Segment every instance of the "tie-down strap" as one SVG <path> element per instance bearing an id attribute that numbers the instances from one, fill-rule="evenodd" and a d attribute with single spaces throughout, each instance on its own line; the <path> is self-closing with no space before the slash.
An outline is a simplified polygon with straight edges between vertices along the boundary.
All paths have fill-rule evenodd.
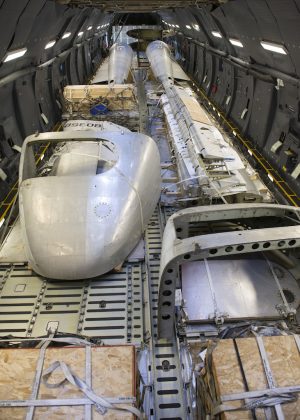
<path id="1" fill-rule="evenodd" d="M 42 382 L 49 388 L 58 388 L 62 386 L 68 382 L 70 383 L 82 391 L 87 397 L 95 406 L 97 411 L 103 415 L 110 409 L 115 410 L 129 412 L 142 419 L 140 411 L 136 408 L 131 406 L 125 407 L 121 407 L 110 402 L 104 398 L 97 395 L 95 393 L 87 384 L 76 375 L 72 371 L 70 367 L 64 362 L 60 361 L 54 361 L 44 372 L 42 378 Z M 55 383 L 49 383 L 48 381 L 51 376 L 56 369 L 61 369 L 64 375 L 64 379 L 59 382 Z M 132 403 L 132 398 L 122 397 L 117 398 L 118 403 Z"/>

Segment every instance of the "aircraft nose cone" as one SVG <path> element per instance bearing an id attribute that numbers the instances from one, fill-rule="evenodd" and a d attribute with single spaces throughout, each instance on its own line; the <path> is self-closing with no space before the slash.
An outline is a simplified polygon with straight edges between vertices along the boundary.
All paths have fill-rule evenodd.
<path id="1" fill-rule="evenodd" d="M 36 180 L 25 185 L 22 191 L 23 204 L 26 209 L 26 230 L 29 253 L 28 258 L 29 263 L 36 272 L 48 278 L 73 280 L 96 277 L 109 271 L 123 262 L 140 237 L 141 231 L 141 213 L 138 199 L 136 195 L 126 182 L 119 179 L 115 184 L 113 179 L 109 182 L 110 192 L 106 194 L 107 186 L 104 179 L 98 178 L 98 185 L 90 182 L 94 187 L 88 186 L 88 182 L 78 181 L 77 189 L 64 185 L 65 191 L 69 191 L 64 200 L 60 200 L 49 183 L 50 179 L 42 186 L 43 180 L 39 179 L 39 186 L 36 188 Z M 102 191 L 102 197 L 96 190 Z M 118 201 L 113 199 L 118 195 Z"/>

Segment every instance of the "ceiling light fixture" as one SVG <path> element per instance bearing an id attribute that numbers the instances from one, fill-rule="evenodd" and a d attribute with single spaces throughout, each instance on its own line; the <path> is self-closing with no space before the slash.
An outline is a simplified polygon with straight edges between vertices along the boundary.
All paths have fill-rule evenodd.
<path id="1" fill-rule="evenodd" d="M 3 62 L 7 62 L 21 57 L 27 52 L 27 48 L 24 48 L 20 49 L 13 51 L 7 53 L 3 61 Z"/>
<path id="2" fill-rule="evenodd" d="M 44 48 L 44 49 L 48 49 L 54 46 L 56 42 L 54 39 L 53 41 L 49 41 Z"/>
<path id="3" fill-rule="evenodd" d="M 199 25 L 198 24 L 194 24 L 196 25 L 193 25 L 195 30 L 198 31 L 200 31 Z"/>
<path id="4" fill-rule="evenodd" d="M 83 35 L 83 31 L 80 31 L 78 34 L 79 37 Z"/>
<path id="5" fill-rule="evenodd" d="M 92 28 L 92 26 L 90 26 L 86 29 L 89 30 L 93 29 Z"/>
<path id="6" fill-rule="evenodd" d="M 222 38 L 222 36 L 220 32 L 217 31 L 213 31 L 211 32 L 214 37 L 218 38 Z"/>
<path id="7" fill-rule="evenodd" d="M 275 52 L 280 54 L 287 55 L 287 51 L 283 45 L 280 45 L 272 42 L 262 41 L 260 43 L 263 48 L 269 51 Z"/>
<path id="8" fill-rule="evenodd" d="M 66 32 L 62 37 L 62 39 L 66 39 L 66 38 L 70 37 L 71 33 L 72 32 Z"/>
<path id="9" fill-rule="evenodd" d="M 239 39 L 229 38 L 230 43 L 235 46 L 243 48 L 244 46 L 241 41 L 237 40 Z"/>
<path id="10" fill-rule="evenodd" d="M 190 30 L 191 29 L 192 29 L 190 25 L 186 25 L 186 28 Z"/>

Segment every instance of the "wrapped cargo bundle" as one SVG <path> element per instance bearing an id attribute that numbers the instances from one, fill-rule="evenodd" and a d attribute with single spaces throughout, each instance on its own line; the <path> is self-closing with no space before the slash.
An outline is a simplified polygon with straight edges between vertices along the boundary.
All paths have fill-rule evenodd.
<path id="1" fill-rule="evenodd" d="M 43 419 L 48 418 L 52 420 L 75 419 L 87 419 L 94 420 L 103 418 L 112 420 L 123 419 L 132 419 L 140 413 L 132 406 L 135 402 L 135 351 L 134 346 L 92 346 L 88 345 L 84 347 L 46 347 L 30 349 L 10 348 L 0 349 L 0 374 L 2 379 L 0 386 L 0 419 Z"/>
<path id="2" fill-rule="evenodd" d="M 134 87 L 132 84 L 119 84 L 117 85 L 72 85 L 64 87 L 64 97 L 66 109 L 70 114 L 77 112 L 88 112 L 93 106 L 102 104 L 106 106 L 108 110 L 112 111 L 121 110 L 132 110 L 136 108 L 136 101 Z"/>
<path id="3" fill-rule="evenodd" d="M 220 340 L 217 344 L 211 342 L 208 346 L 205 358 L 204 366 L 200 372 L 197 380 L 198 418 L 229 420 L 268 419 L 282 419 L 295 420 L 300 418 L 300 401 L 298 397 L 300 390 L 300 341 L 297 335 L 281 336 L 257 337 Z"/>

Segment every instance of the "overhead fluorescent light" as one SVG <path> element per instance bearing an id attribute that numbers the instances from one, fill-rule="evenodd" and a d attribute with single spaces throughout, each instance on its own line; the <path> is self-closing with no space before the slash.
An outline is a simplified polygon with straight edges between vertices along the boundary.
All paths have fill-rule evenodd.
<path id="1" fill-rule="evenodd" d="M 100 28 L 100 24 L 99 27 L 98 25 L 96 29 L 99 30 Z"/>
<path id="2" fill-rule="evenodd" d="M 62 39 L 66 39 L 66 38 L 70 37 L 71 33 L 72 32 L 66 32 L 62 37 Z"/>
<path id="3" fill-rule="evenodd" d="M 287 55 L 287 51 L 286 48 L 282 45 L 281 45 L 274 43 L 265 41 L 261 41 L 260 43 L 263 48 L 270 51 L 285 55 Z"/>
<path id="4" fill-rule="evenodd" d="M 94 27 L 90 26 L 86 29 L 89 30 L 90 30 Z"/>
<path id="5" fill-rule="evenodd" d="M 78 36 L 82 36 L 84 32 L 82 31 L 81 30 L 78 34 Z"/>
<path id="6" fill-rule="evenodd" d="M 177 28 L 179 28 L 179 25 L 177 24 L 174 26 Z"/>
<path id="7" fill-rule="evenodd" d="M 186 25 L 187 30 L 188 29 L 192 29 L 190 25 Z"/>
<path id="8" fill-rule="evenodd" d="M 198 24 L 197 24 L 193 25 L 193 26 L 196 31 L 200 31 L 200 29 Z"/>
<path id="9" fill-rule="evenodd" d="M 235 46 L 243 48 L 244 46 L 241 41 L 237 40 L 239 39 L 229 38 L 230 43 Z"/>
<path id="10" fill-rule="evenodd" d="M 50 41 L 46 44 L 45 49 L 48 49 L 54 46 L 56 42 L 55 40 L 51 41 Z"/>
<path id="11" fill-rule="evenodd" d="M 211 32 L 214 37 L 218 38 L 222 38 L 222 36 L 220 32 L 217 31 L 213 31 Z"/>
<path id="12" fill-rule="evenodd" d="M 27 48 L 23 48 L 21 49 L 15 50 L 7 53 L 3 61 L 3 62 L 7 62 L 21 57 L 27 52 Z"/>

